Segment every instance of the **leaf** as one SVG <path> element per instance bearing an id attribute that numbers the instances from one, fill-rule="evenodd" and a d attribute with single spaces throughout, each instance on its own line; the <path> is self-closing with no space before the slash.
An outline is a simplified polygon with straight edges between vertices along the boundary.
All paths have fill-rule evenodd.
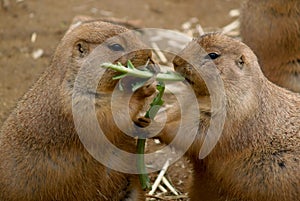
<path id="1" fill-rule="evenodd" d="M 122 73 L 124 74 L 117 75 L 112 78 L 114 80 L 120 79 L 126 77 L 127 75 L 127 73 Z"/>
<path id="2" fill-rule="evenodd" d="M 127 62 L 127 67 L 130 69 L 135 69 L 135 68 L 131 61 L 129 59 Z"/>
<path id="3" fill-rule="evenodd" d="M 147 80 L 143 81 L 137 82 L 133 84 L 132 85 L 132 90 L 133 92 L 140 88 L 144 85 Z"/>

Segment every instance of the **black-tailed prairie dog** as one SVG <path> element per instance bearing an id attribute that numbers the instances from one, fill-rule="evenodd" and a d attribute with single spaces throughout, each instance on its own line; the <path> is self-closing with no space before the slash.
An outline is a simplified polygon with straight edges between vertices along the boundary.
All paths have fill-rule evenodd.
<path id="1" fill-rule="evenodd" d="M 240 19 L 241 23 L 241 36 L 243 40 L 254 52 L 258 57 L 260 65 L 266 77 L 273 82 L 280 86 L 296 92 L 300 92 L 300 0 L 248 0 L 243 5 L 241 9 L 241 15 Z"/>
<path id="2" fill-rule="evenodd" d="M 204 35 L 190 43 L 173 61 L 175 70 L 185 76 L 187 83 L 192 86 L 199 101 L 199 106 L 201 115 L 198 133 L 193 144 L 188 151 L 187 155 L 194 165 L 194 172 L 189 194 L 191 201 L 209 200 L 218 201 L 298 201 L 300 196 L 300 98 L 299 94 L 291 92 L 272 83 L 263 75 L 255 55 L 245 44 L 220 34 L 214 33 Z M 220 139 L 207 157 L 199 160 L 199 152 L 214 116 L 223 112 L 227 113 Z M 207 109 L 211 103 L 207 85 L 199 74 L 197 69 L 203 72 L 216 72 L 216 74 L 203 74 L 209 77 L 208 81 L 213 80 L 219 76 L 223 82 L 225 97 L 225 108 L 215 108 Z M 168 123 L 160 137 L 165 142 L 170 143 L 176 133 L 176 121 Z M 180 139 L 184 140 L 189 138 L 189 132 Z M 194 47 L 198 46 L 204 49 L 196 52 Z M 191 66 L 190 61 L 196 62 L 198 66 Z M 181 144 L 176 144 L 177 148 L 182 149 Z M 172 108 L 172 117 L 176 114 Z M 216 88 L 212 88 L 213 91 L 220 91 Z M 177 118 L 190 118 L 182 116 Z"/>
<path id="3" fill-rule="evenodd" d="M 127 32 L 126 28 L 97 20 L 76 18 L 64 37 L 59 44 L 50 65 L 38 80 L 19 102 L 16 108 L 8 118 L 1 129 L 0 140 L 0 200 L 6 201 L 65 200 L 104 201 L 108 200 L 119 201 L 139 201 L 145 198 L 136 175 L 127 174 L 107 168 L 91 156 L 83 146 L 77 135 L 72 114 L 72 94 L 76 77 L 86 59 L 98 45 L 108 40 L 103 46 L 104 54 L 115 55 L 121 55 L 119 60 L 123 63 L 129 59 L 137 66 L 145 64 L 151 56 L 151 51 L 145 49 L 145 45 L 134 37 L 112 39 L 108 39 L 119 34 Z M 112 76 L 117 74 L 111 70 L 106 70 L 94 92 L 84 88 L 76 93 L 76 101 L 82 99 L 95 101 L 95 105 L 97 118 L 106 136 L 114 145 L 123 150 L 131 153 L 135 152 L 135 140 L 121 132 L 114 123 L 110 108 L 111 94 L 117 82 L 112 80 Z M 144 104 L 144 99 L 155 91 L 155 87 L 150 85 L 141 88 L 133 94 L 130 104 L 130 113 L 133 117 Z M 81 81 L 88 83 L 93 80 L 86 74 Z M 125 51 L 131 49 L 138 50 L 125 55 Z M 103 58 L 104 55 L 97 55 Z"/>

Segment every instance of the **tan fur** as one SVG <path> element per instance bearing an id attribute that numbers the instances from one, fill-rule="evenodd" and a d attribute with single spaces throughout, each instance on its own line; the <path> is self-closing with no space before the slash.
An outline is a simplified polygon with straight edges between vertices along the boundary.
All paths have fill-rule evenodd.
<path id="1" fill-rule="evenodd" d="M 242 7 L 240 20 L 241 22 L 241 27 L 240 27 L 242 39 L 255 53 L 259 57 L 259 62 L 266 77 L 271 81 L 278 85 L 296 92 L 300 92 L 300 0 L 247 0 Z"/>
<path id="2" fill-rule="evenodd" d="M 193 144 L 188 151 L 187 155 L 194 165 L 194 172 L 192 184 L 189 193 L 192 201 L 208 200 L 215 201 L 298 201 L 300 196 L 300 112 L 300 96 L 277 86 L 266 79 L 261 71 L 255 55 L 245 44 L 220 34 L 208 34 L 194 41 L 198 43 L 205 51 L 200 52 L 194 52 L 192 45 L 188 45 L 173 61 L 175 70 L 184 75 L 193 88 L 199 101 L 201 116 L 198 134 Z M 198 157 L 199 152 L 208 128 L 211 122 L 211 115 L 206 111 L 210 101 L 208 92 L 205 82 L 196 72 L 196 68 L 206 69 L 208 72 L 216 70 L 223 81 L 226 97 L 226 118 L 221 137 L 211 153 L 201 161 Z M 168 144 L 173 138 L 179 123 L 175 120 L 168 123 L 160 138 Z M 216 52 L 221 56 L 211 62 L 204 58 L 210 52 Z M 181 58 L 190 61 L 200 61 L 201 66 L 192 66 Z M 184 140 L 189 138 L 189 132 L 182 137 L 182 144 L 175 145 L 180 149 L 184 144 Z M 180 116 L 173 110 L 171 115 Z M 188 114 L 180 118 L 189 118 Z M 187 102 L 186 106 L 191 104 Z"/>
<path id="3" fill-rule="evenodd" d="M 78 138 L 73 121 L 71 99 L 75 78 L 82 64 L 95 47 L 111 37 L 128 31 L 126 28 L 92 19 L 77 18 L 59 44 L 51 64 L 36 83 L 24 96 L 2 127 L 0 137 L 0 201 L 26 201 L 41 200 L 45 201 L 56 200 L 84 200 L 137 201 L 146 199 L 140 186 L 137 175 L 126 174 L 109 169 L 94 159 L 85 149 Z M 135 140 L 121 132 L 113 122 L 110 106 L 111 94 L 117 81 L 112 81 L 112 76 L 117 74 L 107 69 L 97 88 L 95 99 L 97 118 L 108 139 L 116 146 L 128 152 L 135 153 Z M 133 119 L 145 103 L 144 98 L 155 92 L 155 87 L 151 85 L 139 89 L 133 96 L 130 103 L 130 112 Z M 145 63 L 151 56 L 151 50 L 140 50 L 123 56 L 120 60 L 124 65 L 128 58 L 137 66 Z M 126 49 L 135 48 L 141 49 L 145 48 L 144 44 L 132 36 L 123 41 L 116 41 Z M 94 94 L 78 93 L 75 100 L 88 99 Z M 110 50 L 106 47 L 107 54 L 121 54 Z M 88 83 L 91 79 L 88 74 L 83 79 Z"/>

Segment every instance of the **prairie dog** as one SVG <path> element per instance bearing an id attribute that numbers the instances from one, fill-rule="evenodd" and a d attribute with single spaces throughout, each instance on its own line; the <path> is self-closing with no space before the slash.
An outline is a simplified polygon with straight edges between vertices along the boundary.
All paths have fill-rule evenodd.
<path id="1" fill-rule="evenodd" d="M 119 60 L 124 66 L 129 58 L 135 66 L 144 65 L 151 56 L 151 51 L 146 48 L 144 44 L 135 37 L 129 34 L 127 38 L 111 38 L 120 34 L 128 32 L 127 28 L 93 19 L 79 18 L 74 19 L 73 23 L 59 44 L 57 48 L 50 66 L 46 70 L 40 78 L 19 102 L 16 108 L 5 122 L 1 130 L 0 139 L 0 200 L 10 201 L 57 200 L 89 200 L 138 201 L 145 200 L 144 193 L 140 186 L 137 175 L 127 174 L 109 169 L 93 158 L 84 147 L 77 134 L 72 113 L 72 96 L 76 77 L 83 64 L 96 47 L 103 43 L 104 54 L 113 55 L 119 55 Z M 107 137 L 114 145 L 123 150 L 131 153 L 135 152 L 135 140 L 125 134 L 115 125 L 110 108 L 111 95 L 118 81 L 112 80 L 112 76 L 118 74 L 111 70 L 106 69 L 94 92 L 84 89 L 76 94 L 76 101 L 93 99 L 94 96 L 97 119 Z M 146 98 L 155 92 L 155 88 L 151 83 L 136 91 L 132 96 L 129 107 L 132 120 L 140 109 L 144 106 Z M 92 80 L 88 72 L 82 81 L 87 84 Z M 125 51 L 131 49 L 137 50 L 125 55 Z M 103 58 L 108 55 L 98 55 Z"/>
<path id="2" fill-rule="evenodd" d="M 262 73 L 255 55 L 247 45 L 221 34 L 213 33 L 202 36 L 190 43 L 173 61 L 175 70 L 185 76 L 186 82 L 192 86 L 198 99 L 201 116 L 198 133 L 194 142 L 186 154 L 194 165 L 194 173 L 189 192 L 192 201 L 206 200 L 217 201 L 234 201 L 238 200 L 249 201 L 298 201 L 300 194 L 299 186 L 300 182 L 300 146 L 300 96 L 277 86 L 269 81 Z M 206 107 L 210 105 L 210 94 L 206 84 L 197 71 L 197 68 L 211 72 L 215 71 L 216 75 L 211 75 L 210 79 L 214 79 L 214 76 L 219 75 L 224 85 L 224 90 L 226 97 L 226 107 L 224 111 L 209 111 Z M 215 147 L 206 158 L 199 160 L 199 153 L 214 115 L 220 112 L 227 112 L 221 136 Z M 179 123 L 175 120 L 167 123 L 164 130 L 160 135 L 160 139 L 167 143 L 171 143 Z M 201 46 L 203 51 L 194 51 L 194 44 Z M 186 61 L 198 61 L 199 66 L 193 66 Z M 189 138 L 191 134 L 187 133 L 180 139 L 184 140 Z M 176 144 L 176 149 L 181 149 L 181 144 Z M 176 114 L 173 108 L 172 115 Z M 180 118 L 190 118 L 184 116 Z"/>
<path id="3" fill-rule="evenodd" d="M 254 52 L 258 57 L 260 65 L 266 77 L 271 81 L 280 86 L 295 92 L 300 92 L 300 13 L 300 2 L 296 0 L 249 0 L 242 5 L 240 18 L 241 24 L 240 29 L 243 42 L 247 44 Z"/>

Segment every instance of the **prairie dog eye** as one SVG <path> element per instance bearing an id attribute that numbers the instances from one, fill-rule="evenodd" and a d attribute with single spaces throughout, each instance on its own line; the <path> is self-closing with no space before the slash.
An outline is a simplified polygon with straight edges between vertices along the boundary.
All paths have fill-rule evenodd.
<path id="1" fill-rule="evenodd" d="M 217 53 L 212 52 L 214 53 L 208 53 L 205 57 L 205 59 L 209 59 L 213 60 L 216 59 L 221 55 Z"/>
<path id="2" fill-rule="evenodd" d="M 115 43 L 114 44 L 108 45 L 108 48 L 113 51 L 124 51 L 124 47 L 123 49 L 122 45 Z"/>

